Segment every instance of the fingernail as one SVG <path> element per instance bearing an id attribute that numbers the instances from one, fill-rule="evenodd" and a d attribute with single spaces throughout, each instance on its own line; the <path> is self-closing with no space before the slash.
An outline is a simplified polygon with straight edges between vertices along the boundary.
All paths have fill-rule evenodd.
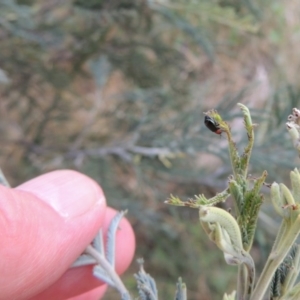
<path id="1" fill-rule="evenodd" d="M 33 194 L 43 201 L 47 203 L 64 218 L 67 219 L 77 217 L 86 213 L 96 206 L 101 205 L 105 206 L 106 201 L 101 188 L 97 183 L 90 178 L 78 172 L 70 170 L 61 170 L 48 173 L 31 180 L 17 187 L 16 189 L 29 192 Z"/>

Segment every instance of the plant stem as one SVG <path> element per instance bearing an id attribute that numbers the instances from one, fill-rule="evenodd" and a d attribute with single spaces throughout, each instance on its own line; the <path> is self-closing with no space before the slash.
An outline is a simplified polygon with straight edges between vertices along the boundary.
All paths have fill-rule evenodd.
<path id="1" fill-rule="evenodd" d="M 129 293 L 118 275 L 113 268 L 101 253 L 100 253 L 91 246 L 89 244 L 85 250 L 85 252 L 95 258 L 95 259 L 101 267 L 103 267 L 108 274 L 111 278 L 115 284 L 117 289 L 122 296 L 124 295 L 128 295 L 128 299 L 130 299 L 129 294 Z"/>
<path id="2" fill-rule="evenodd" d="M 243 112 L 244 116 L 244 122 L 248 137 L 248 143 L 241 158 L 241 162 L 242 174 L 245 179 L 247 178 L 248 168 L 254 142 L 254 133 L 253 126 L 250 113 L 248 108 L 244 105 L 240 103 L 238 103 L 238 105 Z"/>
<path id="3" fill-rule="evenodd" d="M 237 300 L 242 300 L 244 299 L 244 295 L 246 287 L 246 278 L 247 274 L 246 274 L 244 265 L 239 265 L 238 268 L 238 274 L 237 291 Z"/>
<path id="4" fill-rule="evenodd" d="M 275 246 L 270 254 L 263 270 L 255 288 L 251 296 L 250 300 L 261 300 L 263 297 L 269 285 L 276 270 L 284 259 L 285 258 L 300 232 L 300 216 L 298 216 L 296 220 L 287 228 L 286 233 L 280 240 L 278 240 Z M 285 220 L 282 222 L 286 222 Z"/>
<path id="5" fill-rule="evenodd" d="M 1 184 L 7 187 L 10 187 L 10 185 L 7 180 L 1 169 L 0 170 L 0 184 Z"/>

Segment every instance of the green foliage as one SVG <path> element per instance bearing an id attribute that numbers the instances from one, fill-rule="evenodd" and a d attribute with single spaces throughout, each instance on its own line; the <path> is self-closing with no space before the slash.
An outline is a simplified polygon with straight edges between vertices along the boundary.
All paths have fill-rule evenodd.
<path id="1" fill-rule="evenodd" d="M 214 205 L 220 202 L 224 202 L 230 195 L 230 194 L 227 189 L 222 192 L 217 194 L 216 196 L 209 199 L 206 198 L 203 194 L 201 195 L 195 195 L 195 199 L 189 199 L 188 201 L 184 201 L 180 200 L 180 198 L 173 195 L 169 196 L 171 197 L 164 203 L 171 204 L 177 206 L 185 206 L 187 207 L 198 208 L 203 205 Z"/>
<path id="2" fill-rule="evenodd" d="M 273 277 L 270 287 L 270 295 L 271 299 L 275 298 L 273 299 L 279 298 L 286 293 L 288 285 L 290 285 L 291 277 L 295 277 L 294 273 L 297 276 L 299 265 L 298 266 L 299 262 L 298 263 L 299 258 L 296 256 L 299 256 L 299 245 L 293 245 L 289 253 L 277 269 Z"/>
<path id="3" fill-rule="evenodd" d="M 216 110 L 212 110 L 205 114 L 210 117 L 212 123 L 226 133 L 233 172 L 228 189 L 235 202 L 235 217 L 222 208 L 211 206 L 209 199 L 204 202 L 200 202 L 198 206 L 200 223 L 211 241 L 213 241 L 224 254 L 225 261 L 229 264 L 238 266 L 237 299 L 259 300 L 263 299 L 270 284 L 270 299 L 297 299 L 300 294 L 300 284 L 295 284 L 300 271 L 299 264 L 300 251 L 296 241 L 300 233 L 300 194 L 300 172 L 296 169 L 291 172 L 292 192 L 283 184 L 278 185 L 275 181 L 271 186 L 271 197 L 276 211 L 282 218 L 281 227 L 277 234 L 275 242 L 266 262 L 263 271 L 255 284 L 255 264 L 250 254 L 259 212 L 263 197 L 260 192 L 267 176 L 266 170 L 260 178 L 250 178 L 253 183 L 251 188 L 247 172 L 254 141 L 253 126 L 249 110 L 244 105 L 238 104 L 244 115 L 244 123 L 248 137 L 248 143 L 243 154 L 243 164 L 236 150 L 229 126 L 223 120 Z M 293 108 L 292 114 L 288 116 L 286 127 L 292 139 L 294 146 L 299 153 L 300 133 L 300 109 Z M 183 202 L 177 197 L 173 197 L 166 203 L 197 208 L 189 202 Z M 223 298 L 228 299 L 229 295 L 225 294 Z"/>

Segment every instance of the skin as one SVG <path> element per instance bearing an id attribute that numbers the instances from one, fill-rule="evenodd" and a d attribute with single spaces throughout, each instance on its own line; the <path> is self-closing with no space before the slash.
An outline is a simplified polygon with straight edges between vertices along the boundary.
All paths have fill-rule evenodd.
<path id="1" fill-rule="evenodd" d="M 101 227 L 105 235 L 109 223 L 117 211 L 106 206 L 106 201 L 102 190 L 98 184 L 90 178 L 78 172 L 67 170 L 62 170 L 45 174 L 27 182 L 13 189 L 0 186 L 0 274 L 0 299 L 20 300 L 27 299 L 33 300 L 48 299 L 90 300 L 99 299 L 103 296 L 107 287 L 104 283 L 93 277 L 91 266 L 87 266 L 69 269 L 71 265 L 93 239 Z M 116 241 L 116 270 L 118 274 L 123 273 L 131 263 L 135 248 L 135 240 L 132 228 L 127 220 L 123 219 L 120 224 Z"/>

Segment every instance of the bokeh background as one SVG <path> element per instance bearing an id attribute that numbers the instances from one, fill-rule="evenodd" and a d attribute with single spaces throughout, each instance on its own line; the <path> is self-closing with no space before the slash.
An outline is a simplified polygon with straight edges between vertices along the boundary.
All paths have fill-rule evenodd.
<path id="1" fill-rule="evenodd" d="M 266 169 L 269 174 L 267 181 L 288 181 L 289 171 L 298 165 L 299 161 L 285 130 L 285 122 L 293 107 L 299 107 L 300 85 L 300 8 L 298 1 L 236 0 L 77 0 L 73 1 L 51 0 L 0 0 L 0 164 L 10 183 L 15 186 L 35 176 L 56 169 L 73 168 L 94 178 L 103 188 L 110 206 L 129 210 L 128 217 L 135 231 L 137 239 L 136 258 L 144 257 L 146 270 L 156 279 L 161 299 L 172 299 L 177 279 L 181 275 L 188 288 L 188 300 L 220 299 L 224 292 L 235 289 L 236 268 L 225 264 L 222 254 L 208 239 L 200 228 L 196 210 L 168 206 L 163 202 L 172 194 L 187 199 L 201 193 L 209 197 L 224 189 L 231 172 L 226 139 L 210 132 L 203 124 L 203 112 L 215 107 L 230 124 L 236 139 L 238 148 L 242 150 L 247 140 L 237 102 L 244 103 L 250 108 L 254 122 L 258 123 L 250 171 L 254 177 Z M 265 187 L 266 196 L 252 253 L 259 269 L 263 264 L 276 232 L 276 219 L 268 202 L 268 189 Z M 123 276 L 126 286 L 137 296 L 133 275 L 139 268 L 134 261 L 129 271 Z M 120 299 L 114 291 L 110 291 L 105 299 Z"/>

